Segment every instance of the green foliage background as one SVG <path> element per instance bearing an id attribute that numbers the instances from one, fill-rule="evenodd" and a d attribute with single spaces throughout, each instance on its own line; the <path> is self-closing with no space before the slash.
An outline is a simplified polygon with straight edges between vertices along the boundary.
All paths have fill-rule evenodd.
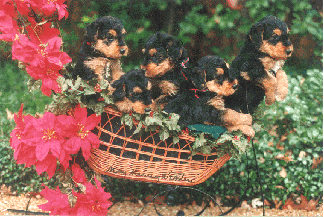
<path id="1" fill-rule="evenodd" d="M 233 10 L 223 4 L 207 5 L 208 1 L 180 0 L 165 1 L 157 0 L 135 1 L 131 0 L 119 1 L 69 1 L 70 17 L 60 23 L 64 43 L 64 50 L 76 61 L 86 26 L 100 16 L 111 15 L 123 20 L 127 34 L 126 41 L 130 49 L 130 55 L 123 59 L 124 72 L 141 65 L 141 51 L 147 38 L 158 31 L 170 33 L 182 41 L 189 53 L 192 65 L 203 56 L 213 54 L 223 57 L 230 63 L 235 57 L 243 43 L 244 38 L 252 24 L 269 14 L 279 17 L 290 25 L 293 42 L 297 42 L 306 37 L 314 46 L 303 46 L 309 48 L 307 58 L 295 55 L 286 62 L 284 69 L 289 75 L 289 94 L 284 102 L 278 102 L 271 106 L 260 105 L 260 113 L 253 118 L 262 128 L 256 135 L 254 143 L 260 168 L 265 198 L 269 200 L 284 200 L 292 194 L 302 195 L 322 201 L 323 187 L 323 163 L 315 164 L 316 160 L 323 156 L 323 109 L 323 72 L 322 68 L 323 38 L 322 17 L 307 0 L 287 0 L 245 1 L 242 10 Z M 46 104 L 50 103 L 52 99 L 42 95 L 40 91 L 28 92 L 27 87 L 28 74 L 17 67 L 17 62 L 12 61 L 10 55 L 10 45 L 0 42 L 1 65 L 0 82 L 0 159 L 1 165 L 0 184 L 10 185 L 19 192 L 39 191 L 41 182 L 48 182 L 45 177 L 37 175 L 34 168 L 27 168 L 16 164 L 9 143 L 10 133 L 15 126 L 14 121 L 7 118 L 7 111 L 18 112 L 21 103 L 25 104 L 24 109 L 28 114 L 43 113 Z M 231 158 L 221 169 L 205 182 L 194 187 L 213 195 L 220 195 L 224 201 L 227 196 L 234 197 L 242 194 L 247 186 L 247 163 L 249 163 L 250 186 L 246 194 L 247 198 L 260 197 L 260 190 L 253 161 L 253 153 L 250 149 L 241 162 Z M 133 195 L 138 199 L 144 199 L 149 195 L 166 189 L 164 185 L 135 182 L 110 178 L 106 188 L 114 197 L 122 199 L 127 195 Z M 54 185 L 54 179 L 47 184 Z M 202 195 L 196 195 L 196 200 Z M 295 45 L 295 50 L 299 47 Z"/>

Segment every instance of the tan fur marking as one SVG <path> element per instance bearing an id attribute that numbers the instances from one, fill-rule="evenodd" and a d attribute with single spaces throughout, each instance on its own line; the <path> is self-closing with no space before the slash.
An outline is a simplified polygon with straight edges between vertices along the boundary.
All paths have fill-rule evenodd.
<path id="1" fill-rule="evenodd" d="M 217 74 L 218 75 L 223 75 L 224 73 L 224 72 L 223 68 L 216 68 Z"/>
<path id="2" fill-rule="evenodd" d="M 124 100 L 116 102 L 113 104 L 116 106 L 118 110 L 125 113 L 130 113 L 128 112 L 132 111 L 132 103 L 129 99 L 125 98 Z"/>
<path id="3" fill-rule="evenodd" d="M 288 79 L 286 74 L 284 70 L 278 70 L 276 76 L 277 81 L 276 94 L 276 101 L 283 101 L 286 97 L 288 93 Z"/>
<path id="4" fill-rule="evenodd" d="M 112 82 L 119 79 L 124 73 L 122 70 L 120 60 L 115 60 L 117 61 L 112 61 L 110 65 L 111 69 L 111 72 Z"/>
<path id="5" fill-rule="evenodd" d="M 150 49 L 149 52 L 150 55 L 152 56 L 158 51 L 154 48 L 152 49 Z"/>
<path id="6" fill-rule="evenodd" d="M 102 57 L 100 57 L 96 58 L 90 59 L 84 62 L 84 64 L 92 70 L 93 70 L 96 75 L 98 76 L 98 80 L 102 80 L 104 77 L 105 72 L 106 74 L 106 68 L 108 67 L 110 68 L 109 72 L 112 74 L 106 76 L 110 76 L 112 80 L 112 82 L 119 79 L 124 73 L 121 68 L 119 60 L 113 61 L 107 59 Z"/>
<path id="7" fill-rule="evenodd" d="M 245 114 L 237 112 L 231 109 L 226 108 L 224 113 L 222 117 L 222 121 L 225 126 L 245 125 L 252 125 L 252 116 L 248 114 Z"/>
<path id="8" fill-rule="evenodd" d="M 151 90 L 152 86 L 152 84 L 149 80 L 148 82 L 147 89 L 150 90 Z"/>
<path id="9" fill-rule="evenodd" d="M 103 75 L 105 72 L 105 68 L 107 64 L 107 59 L 99 57 L 97 58 L 90 59 L 86 61 L 84 61 L 84 64 L 92 70 L 94 71 L 94 73 L 98 76 L 98 80 L 102 80 L 103 79 Z"/>
<path id="10" fill-rule="evenodd" d="M 226 61 L 226 64 L 227 68 L 230 68 L 230 66 Z"/>
<path id="11" fill-rule="evenodd" d="M 266 53 L 272 57 L 273 59 L 278 60 L 284 60 L 291 56 L 291 52 L 288 56 L 286 53 L 286 50 L 290 50 L 293 51 L 293 47 L 292 45 L 287 47 L 282 44 L 282 42 L 278 42 L 276 45 L 272 45 L 266 41 L 263 41 L 263 42 L 260 48 L 260 51 Z"/>
<path id="12" fill-rule="evenodd" d="M 224 99 L 220 96 L 215 96 L 217 97 L 214 97 L 207 102 L 208 104 L 213 106 L 214 107 L 219 110 L 225 110 L 225 103 Z"/>
<path id="13" fill-rule="evenodd" d="M 205 125 L 215 125 L 215 124 L 208 122 L 204 122 Z"/>
<path id="14" fill-rule="evenodd" d="M 107 32 L 113 36 L 117 36 L 117 32 L 114 30 L 112 29 Z"/>
<path id="15" fill-rule="evenodd" d="M 260 83 L 265 91 L 265 99 L 266 105 L 272 105 L 275 101 L 277 83 L 276 79 L 272 74 L 267 71 L 267 76 L 260 81 Z"/>
<path id="16" fill-rule="evenodd" d="M 154 100 L 153 101 L 151 105 L 149 106 L 151 109 L 151 111 L 159 111 L 159 107 L 162 111 L 164 108 L 164 106 L 168 103 L 162 103 L 163 99 L 167 96 L 166 95 L 162 95 L 160 96 Z"/>
<path id="17" fill-rule="evenodd" d="M 265 70 L 269 70 L 274 68 L 276 61 L 270 57 L 262 57 L 264 58 L 259 58 L 263 65 L 265 69 Z"/>
<path id="18" fill-rule="evenodd" d="M 134 87 L 133 90 L 133 92 L 138 93 L 142 93 L 143 92 L 141 88 L 137 87 Z"/>
<path id="19" fill-rule="evenodd" d="M 221 96 L 228 96 L 234 94 L 235 90 L 233 87 L 234 84 L 238 84 L 238 81 L 236 80 L 232 81 L 234 82 L 224 81 L 222 85 L 217 83 L 216 80 L 214 80 L 206 82 L 206 85 L 209 91 L 214 92 Z"/>
<path id="20" fill-rule="evenodd" d="M 153 78 L 151 77 L 161 76 L 165 74 L 167 72 L 171 70 L 174 66 L 170 61 L 171 60 L 167 59 L 165 60 L 157 65 L 158 64 L 153 63 L 149 63 L 148 65 L 140 67 L 146 70 L 145 72 L 145 76 L 148 77 Z"/>
<path id="21" fill-rule="evenodd" d="M 127 56 L 128 54 L 128 47 L 126 46 L 118 46 L 118 41 L 113 41 L 108 47 L 104 42 L 104 40 L 102 40 L 98 39 L 96 44 L 95 47 L 95 49 L 99 51 L 107 57 L 115 59 L 119 59 L 123 56 Z M 122 49 L 125 49 L 125 53 L 123 54 L 120 53 L 121 48 Z"/>
<path id="22" fill-rule="evenodd" d="M 126 30 L 124 29 L 122 29 L 121 33 L 124 34 L 126 34 Z"/>
<path id="23" fill-rule="evenodd" d="M 252 80 L 251 79 L 248 75 L 248 73 L 246 72 L 240 72 L 241 77 L 244 77 L 242 78 L 248 81 Z"/>
<path id="24" fill-rule="evenodd" d="M 178 88 L 175 84 L 171 82 L 166 80 L 162 80 L 158 85 L 162 91 L 163 94 L 170 95 L 174 95 L 178 92 Z"/>
<path id="25" fill-rule="evenodd" d="M 251 126 L 243 125 L 237 125 L 235 126 L 225 126 L 226 129 L 230 132 L 239 130 L 240 131 L 247 136 L 252 137 L 252 139 L 255 135 L 255 132 Z"/>
<path id="26" fill-rule="evenodd" d="M 145 109 L 150 107 L 149 105 L 145 105 L 141 102 L 137 101 L 132 103 L 132 107 L 133 111 L 140 114 L 144 114 L 145 113 Z"/>
<path id="27" fill-rule="evenodd" d="M 274 29 L 273 31 L 276 35 L 281 36 L 282 32 L 279 28 Z"/>

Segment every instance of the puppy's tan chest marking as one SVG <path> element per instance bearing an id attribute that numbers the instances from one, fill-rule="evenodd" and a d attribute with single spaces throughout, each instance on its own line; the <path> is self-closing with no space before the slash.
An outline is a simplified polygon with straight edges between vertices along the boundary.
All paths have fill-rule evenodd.
<path id="1" fill-rule="evenodd" d="M 112 77 L 112 81 L 118 80 L 124 73 L 122 70 L 120 60 L 115 60 L 117 61 L 112 61 L 110 65 L 110 76 Z"/>
<path id="2" fill-rule="evenodd" d="M 104 58 L 98 57 L 99 58 L 94 58 L 86 60 L 84 63 L 87 67 L 94 71 L 95 74 L 98 75 L 98 79 L 101 80 L 103 77 L 108 60 Z"/>
<path id="3" fill-rule="evenodd" d="M 93 70 L 96 75 L 97 75 L 99 80 L 102 80 L 105 76 L 105 78 L 113 81 L 117 80 L 124 74 L 122 71 L 119 60 L 113 61 L 111 61 L 105 58 L 99 57 L 97 58 L 93 58 L 85 61 L 84 64 L 92 70 Z"/>
<path id="4" fill-rule="evenodd" d="M 284 60 L 277 60 L 277 61 L 269 57 L 263 57 L 265 58 L 260 58 L 260 60 L 262 63 L 265 69 L 265 70 L 269 71 L 270 70 L 274 70 L 272 71 L 276 72 L 283 67 L 283 66 L 285 62 Z"/>

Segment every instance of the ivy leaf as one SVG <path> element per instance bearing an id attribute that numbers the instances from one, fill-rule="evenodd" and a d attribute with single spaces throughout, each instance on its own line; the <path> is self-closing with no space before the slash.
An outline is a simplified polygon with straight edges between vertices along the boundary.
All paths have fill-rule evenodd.
<path id="1" fill-rule="evenodd" d="M 70 85 L 72 86 L 72 90 L 78 90 L 81 84 L 81 80 L 83 80 L 78 76 L 77 80 L 75 81 L 74 85 Z"/>
<path id="2" fill-rule="evenodd" d="M 178 136 L 173 136 L 173 144 L 175 144 L 179 143 L 179 139 L 180 140 Z"/>
<path id="3" fill-rule="evenodd" d="M 204 133 L 202 133 L 198 136 L 200 137 L 196 137 L 195 140 L 193 147 L 195 149 L 199 148 L 205 145 L 206 141 L 207 141 L 204 137 Z"/>
<path id="4" fill-rule="evenodd" d="M 140 122 L 139 123 L 136 129 L 133 133 L 134 134 L 136 134 L 140 132 L 142 128 L 143 124 L 144 123 Z"/>
<path id="5" fill-rule="evenodd" d="M 168 130 L 164 129 L 163 129 L 159 131 L 159 134 L 160 140 L 164 141 L 165 140 L 169 137 L 169 133 Z"/>
<path id="6" fill-rule="evenodd" d="M 130 127 L 131 130 L 133 126 L 133 124 L 132 116 L 128 115 L 130 114 L 126 114 L 122 116 L 121 119 L 121 123 L 126 125 Z"/>

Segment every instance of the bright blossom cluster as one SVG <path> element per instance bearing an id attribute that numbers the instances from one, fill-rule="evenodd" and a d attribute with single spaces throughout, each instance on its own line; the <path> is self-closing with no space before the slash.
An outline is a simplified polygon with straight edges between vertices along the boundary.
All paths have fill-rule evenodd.
<path id="1" fill-rule="evenodd" d="M 51 211 L 50 215 L 77 216 L 75 215 L 88 216 L 92 216 L 107 215 L 107 209 L 113 204 L 108 200 L 111 198 L 111 194 L 104 192 L 104 188 L 101 187 L 101 183 L 95 178 L 97 188 L 90 183 L 85 183 L 86 190 L 84 194 L 72 191 L 72 195 L 77 198 L 76 204 L 72 207 L 70 206 L 68 196 L 67 194 L 63 194 L 60 190 L 58 186 L 56 190 L 49 189 L 47 185 L 41 193 L 48 201 L 47 203 L 39 206 L 39 208 L 45 211 Z"/>
<path id="2" fill-rule="evenodd" d="M 30 115 L 23 115 L 23 104 L 18 113 L 14 117 L 16 127 L 11 133 L 10 145 L 15 150 L 14 157 L 18 164 L 26 164 L 26 168 L 35 165 L 37 173 L 40 174 L 46 171 L 50 179 L 54 175 L 57 165 L 57 159 L 62 164 L 65 169 L 69 167 L 69 160 L 71 160 L 71 154 L 77 154 L 81 148 L 85 160 L 89 160 L 91 148 L 99 148 L 100 140 L 94 133 L 90 132 L 100 123 L 101 117 L 94 114 L 87 116 L 87 109 L 77 106 L 74 110 L 74 116 L 63 115 L 55 116 L 53 113 L 47 112 L 40 118 L 36 118 Z"/>
<path id="3" fill-rule="evenodd" d="M 24 63 L 26 66 L 27 73 L 36 80 L 42 80 L 42 84 L 41 89 L 43 94 L 47 96 L 51 96 L 51 91 L 53 90 L 57 93 L 61 92 L 60 86 L 57 82 L 57 77 L 62 76 L 59 72 L 63 67 L 63 65 L 73 61 L 66 53 L 61 51 L 62 39 L 58 37 L 60 32 L 59 29 L 51 28 L 51 21 L 58 20 L 68 16 L 67 7 L 64 3 L 67 0 L 2 0 L 0 3 L 0 33 L 0 40 L 12 42 L 12 59 L 16 59 Z"/>

